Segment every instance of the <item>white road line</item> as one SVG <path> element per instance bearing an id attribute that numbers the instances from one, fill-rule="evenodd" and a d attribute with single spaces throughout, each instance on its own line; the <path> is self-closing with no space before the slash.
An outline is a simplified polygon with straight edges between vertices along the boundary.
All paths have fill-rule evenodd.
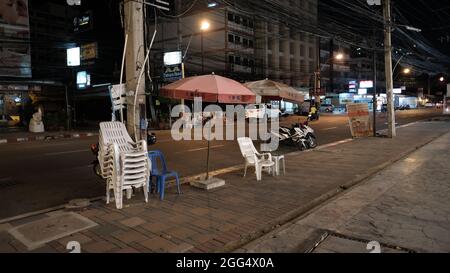
<path id="1" fill-rule="evenodd" d="M 88 152 L 91 150 L 84 149 L 83 150 L 67 151 L 63 152 L 49 153 L 44 154 L 44 156 L 54 156 L 61 155 L 77 153 Z"/>
<path id="2" fill-rule="evenodd" d="M 185 151 L 186 152 L 194 152 L 206 150 L 209 148 L 205 147 L 203 148 L 193 149 Z M 223 147 L 226 145 L 218 145 L 214 146 L 211 146 L 210 149 L 214 149 Z M 177 154 L 183 153 L 185 152 L 177 152 Z"/>
<path id="3" fill-rule="evenodd" d="M 333 130 L 339 128 L 337 127 L 332 127 L 328 128 L 322 129 L 322 131 Z"/>

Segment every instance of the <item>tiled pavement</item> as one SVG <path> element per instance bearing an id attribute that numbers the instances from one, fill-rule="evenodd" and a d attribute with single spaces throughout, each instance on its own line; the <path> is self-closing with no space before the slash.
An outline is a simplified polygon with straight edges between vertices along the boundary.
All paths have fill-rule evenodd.
<path id="1" fill-rule="evenodd" d="M 166 200 L 161 201 L 154 195 L 145 205 L 139 192 L 131 200 L 125 201 L 124 210 L 116 210 L 114 204 L 106 205 L 102 202 L 95 203 L 89 208 L 78 213 L 97 223 L 98 226 L 49 243 L 35 252 L 67 252 L 66 245 L 68 241 L 80 241 L 83 252 L 206 252 L 229 251 L 238 246 L 241 239 L 256 237 L 261 232 L 265 232 L 296 217 L 325 196 L 329 197 L 342 190 L 342 186 L 355 183 L 370 175 L 450 130 L 450 122 L 423 122 L 399 129 L 399 136 L 394 139 L 376 138 L 360 139 L 336 146 L 309 152 L 287 155 L 287 175 L 278 177 L 263 176 L 262 182 L 257 182 L 253 174 L 243 179 L 242 172 L 230 173 L 222 176 L 227 182 L 226 187 L 210 192 L 206 192 L 183 186 L 183 195 L 177 196 L 173 188 L 167 190 Z M 0 252 L 26 252 L 27 248 L 10 235 L 6 230 L 34 219 L 32 218 L 0 225 Z"/>

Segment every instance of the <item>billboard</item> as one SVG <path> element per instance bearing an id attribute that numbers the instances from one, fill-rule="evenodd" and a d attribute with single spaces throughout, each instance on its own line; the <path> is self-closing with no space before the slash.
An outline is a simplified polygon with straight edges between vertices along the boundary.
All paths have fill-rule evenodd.
<path id="1" fill-rule="evenodd" d="M 351 133 L 353 137 L 367 137 L 372 135 L 373 131 L 371 127 L 369 112 L 368 103 L 360 103 L 356 104 L 352 103 L 347 105 L 347 108 L 350 125 Z"/>
<path id="2" fill-rule="evenodd" d="M 373 88 L 374 86 L 374 85 L 373 81 L 360 81 L 359 88 Z"/>
<path id="3" fill-rule="evenodd" d="M 0 0 L 0 77 L 15 77 L 28 78 L 32 76 L 31 65 L 30 40 L 30 33 L 28 7 L 28 0 Z"/>

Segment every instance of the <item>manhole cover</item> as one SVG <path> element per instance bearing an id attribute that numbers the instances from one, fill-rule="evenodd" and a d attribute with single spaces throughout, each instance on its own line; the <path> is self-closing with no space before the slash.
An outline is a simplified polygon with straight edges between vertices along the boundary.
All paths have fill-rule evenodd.
<path id="1" fill-rule="evenodd" d="M 63 213 L 51 216 L 21 225 L 9 230 L 9 233 L 26 246 L 29 250 L 33 250 L 42 246 L 49 242 L 63 238 L 72 234 L 78 232 L 91 228 L 97 225 L 96 223 L 78 214 L 69 212 L 70 213 Z"/>
<path id="2" fill-rule="evenodd" d="M 373 241 L 371 242 L 367 240 L 352 237 L 341 234 L 333 233 L 326 233 L 322 239 L 311 252 L 314 253 L 371 253 L 373 250 L 377 253 L 414 253 L 416 251 L 405 248 L 397 246 L 390 245 L 379 242 Z"/>

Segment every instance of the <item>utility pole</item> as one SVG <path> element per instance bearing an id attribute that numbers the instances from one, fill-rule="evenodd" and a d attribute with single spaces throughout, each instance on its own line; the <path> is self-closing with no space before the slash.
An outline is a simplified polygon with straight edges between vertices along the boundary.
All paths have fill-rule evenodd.
<path id="1" fill-rule="evenodd" d="M 377 123 L 376 119 L 377 115 L 377 48 L 377 44 L 376 42 L 377 38 L 376 34 L 376 30 L 374 27 L 373 34 L 373 84 L 373 136 L 377 138 Z"/>
<path id="2" fill-rule="evenodd" d="M 386 85 L 387 98 L 388 126 L 388 137 L 392 138 L 396 137 L 396 130 L 395 111 L 394 106 L 393 81 L 392 58 L 392 42 L 391 35 L 392 31 L 391 22 L 391 7 L 390 0 L 384 0 L 383 7 L 384 22 L 385 32 L 385 40 L 384 44 L 385 48 L 385 63 Z"/>
<path id="3" fill-rule="evenodd" d="M 375 138 L 377 135 L 377 123 L 376 119 L 377 115 L 377 56 L 375 39 L 374 38 L 374 42 L 373 61 L 373 87 L 373 134 Z M 375 38 L 375 34 L 374 37 Z"/>
<path id="4" fill-rule="evenodd" d="M 333 93 L 334 91 L 334 40 L 335 39 L 331 38 L 330 43 L 330 79 L 330 93 Z"/>
<path id="5" fill-rule="evenodd" d="M 138 87 L 138 81 L 141 70 L 146 68 L 144 63 L 146 48 L 144 40 L 144 3 L 130 0 L 125 0 L 124 4 L 125 30 L 125 34 L 128 34 L 128 44 L 126 54 L 126 87 L 127 91 L 130 95 L 127 98 L 127 129 L 130 135 L 139 141 L 140 137 L 138 133 L 137 137 L 133 132 L 141 132 L 139 131 L 141 117 L 141 112 L 146 113 L 141 109 L 145 109 L 146 102 L 145 89 L 145 80 L 141 80 Z M 135 104 L 135 91 L 137 94 L 136 106 Z"/>
<path id="6" fill-rule="evenodd" d="M 321 66 L 320 61 L 321 61 L 320 57 L 321 53 L 321 39 L 319 36 L 318 41 L 316 56 L 316 62 L 317 62 L 316 66 L 316 70 L 314 78 L 314 90 L 315 96 L 319 90 L 320 92 L 321 90 Z"/>

